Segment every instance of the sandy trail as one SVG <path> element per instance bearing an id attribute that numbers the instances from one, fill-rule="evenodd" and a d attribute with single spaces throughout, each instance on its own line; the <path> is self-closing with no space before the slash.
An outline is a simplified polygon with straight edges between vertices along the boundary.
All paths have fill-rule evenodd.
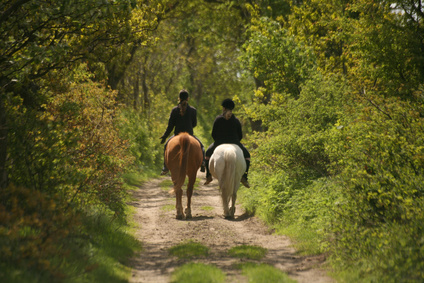
<path id="1" fill-rule="evenodd" d="M 132 260 L 133 272 L 129 282 L 135 283 L 142 282 L 170 282 L 171 273 L 178 267 L 190 261 L 179 259 L 168 254 L 168 249 L 187 240 L 192 240 L 200 243 L 210 248 L 210 253 L 207 258 L 197 259 L 195 261 L 217 266 L 226 273 L 226 282 L 247 282 L 247 280 L 234 265 L 242 260 L 229 257 L 227 253 L 230 248 L 240 245 L 256 245 L 268 249 L 267 256 L 260 262 L 269 264 L 285 272 L 300 283 L 313 282 L 321 283 L 334 281 L 325 275 L 324 271 L 319 268 L 324 260 L 322 256 L 314 257 L 306 257 L 298 255 L 287 237 L 271 234 L 268 228 L 257 218 L 246 215 L 238 205 L 234 220 L 227 220 L 222 217 L 223 212 L 216 180 L 206 186 L 202 185 L 204 174 L 199 174 L 196 182 L 199 186 L 194 192 L 192 199 L 192 212 L 193 218 L 189 220 L 175 220 L 175 197 L 169 193 L 170 188 L 162 188 L 158 185 L 163 181 L 171 178 L 167 176 L 152 180 L 144 184 L 134 193 L 135 200 L 132 204 L 136 209 L 135 220 L 141 225 L 136 235 L 143 244 L 143 251 Z M 185 194 L 182 201 L 185 207 L 186 201 Z"/>

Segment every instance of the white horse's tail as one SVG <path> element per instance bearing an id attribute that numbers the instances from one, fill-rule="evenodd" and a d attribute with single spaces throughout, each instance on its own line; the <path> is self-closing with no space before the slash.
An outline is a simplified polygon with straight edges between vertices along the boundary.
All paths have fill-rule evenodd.
<path id="1" fill-rule="evenodd" d="M 209 168 L 212 175 L 218 179 L 219 183 L 224 211 L 224 216 L 230 218 L 234 217 L 236 196 L 237 191 L 240 185 L 240 180 L 242 175 L 246 168 L 246 163 L 245 163 L 242 150 L 236 144 L 220 144 L 215 150 L 210 159 Z M 232 199 L 231 208 L 229 208 L 229 203 Z"/>
<path id="2" fill-rule="evenodd" d="M 220 181 L 220 188 L 222 191 L 222 201 L 229 202 L 233 194 L 233 191 L 235 187 L 236 165 L 237 164 L 236 159 L 237 159 L 236 152 L 232 150 L 227 149 L 224 154 L 225 168 L 223 171 L 223 175 Z"/>

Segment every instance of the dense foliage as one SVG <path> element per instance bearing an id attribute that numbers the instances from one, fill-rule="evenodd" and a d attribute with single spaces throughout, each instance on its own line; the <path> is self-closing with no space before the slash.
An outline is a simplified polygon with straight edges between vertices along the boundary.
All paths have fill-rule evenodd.
<path id="1" fill-rule="evenodd" d="M 307 252 L 328 253 L 335 268 L 352 281 L 415 282 L 424 280 L 423 204 L 424 131 L 424 14 L 421 2 L 404 0 L 290 1 L 257 0 L 253 1 L 214 0 L 164 1 L 122 0 L 106 1 L 26 1 L 10 0 L 0 2 L 0 263 L 0 279 L 22 281 L 67 281 L 76 272 L 80 281 L 98 280 L 95 270 L 103 270 L 96 261 L 96 253 L 101 254 L 95 241 L 108 242 L 107 235 L 87 236 L 97 228 L 111 236 L 125 228 L 127 191 L 122 182 L 129 173 L 150 174 L 161 167 L 163 149 L 159 139 L 165 129 L 170 109 L 176 105 L 179 89 L 186 88 L 190 94 L 190 104 L 198 109 L 198 125 L 194 130 L 206 146 L 211 142 L 210 132 L 213 120 L 220 110 L 219 103 L 223 98 L 234 97 L 236 104 L 235 113 L 243 122 L 246 143 L 252 154 L 251 181 L 254 187 L 245 193 L 245 205 L 285 233 L 294 237 Z"/>
<path id="2" fill-rule="evenodd" d="M 248 206 L 297 239 L 308 251 L 329 252 L 336 268 L 341 268 L 349 280 L 388 282 L 418 282 L 423 280 L 423 218 L 424 190 L 422 185 L 423 165 L 423 55 L 424 41 L 415 31 L 423 31 L 423 15 L 421 6 L 405 2 L 375 1 L 306 1 L 301 5 L 293 5 L 291 15 L 273 20 L 260 18 L 251 26 L 251 36 L 246 45 L 245 64 L 264 84 L 257 89 L 250 116 L 261 121 L 266 131 L 254 135 L 251 139 L 252 144 L 257 146 L 254 157 L 256 190 L 247 193 Z"/>
<path id="3" fill-rule="evenodd" d="M 123 185 L 123 174 L 141 162 L 151 161 L 154 156 L 149 150 L 149 157 L 137 156 L 134 152 L 134 143 L 148 143 L 148 138 L 138 135 L 148 135 L 148 130 L 145 126 L 140 134 L 130 136 L 124 125 L 133 123 L 125 120 L 123 110 L 117 99 L 118 90 L 113 90 L 113 80 L 118 77 L 122 66 L 116 67 L 116 61 L 131 59 L 131 51 L 150 39 L 146 30 L 157 25 L 158 5 L 146 6 L 134 1 L 67 1 L 2 1 L 0 5 L 0 33 L 2 39 L 0 45 L 0 200 L 0 280 L 7 282 L 51 282 L 67 280 L 71 277 L 78 281 L 93 280 L 86 276 L 86 272 L 102 268 L 97 259 L 103 248 L 96 233 L 91 235 L 93 227 L 98 227 L 98 234 L 109 230 L 110 235 L 104 235 L 101 241 L 118 234 L 107 229 L 99 228 L 99 222 L 116 222 L 110 225 L 125 231 L 127 193 Z M 130 252 L 116 259 L 124 261 Z"/>

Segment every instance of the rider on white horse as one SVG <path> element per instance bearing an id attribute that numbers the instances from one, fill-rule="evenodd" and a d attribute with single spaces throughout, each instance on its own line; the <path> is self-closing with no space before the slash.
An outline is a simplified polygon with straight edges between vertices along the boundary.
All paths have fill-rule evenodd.
<path id="1" fill-rule="evenodd" d="M 204 184 L 208 184 L 212 181 L 212 177 L 209 171 L 209 160 L 212 155 L 215 148 L 221 144 L 227 143 L 234 144 L 238 145 L 241 149 L 243 151 L 243 155 L 246 161 L 246 170 L 241 180 L 242 184 L 249 189 L 250 186 L 247 179 L 247 175 L 250 164 L 250 154 L 245 147 L 241 144 L 242 134 L 242 129 L 241 124 L 238 118 L 236 118 L 232 111 L 235 107 L 235 103 L 230 99 L 225 99 L 221 104 L 223 108 L 223 113 L 217 116 L 214 122 L 212 132 L 212 136 L 215 142 L 211 144 L 207 150 L 205 156 L 206 177 L 206 181 Z"/>

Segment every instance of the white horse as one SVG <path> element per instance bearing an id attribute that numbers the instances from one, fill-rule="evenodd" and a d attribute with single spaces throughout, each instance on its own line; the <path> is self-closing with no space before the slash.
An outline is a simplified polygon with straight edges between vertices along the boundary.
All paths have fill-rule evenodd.
<path id="1" fill-rule="evenodd" d="M 237 192 L 240 185 L 240 180 L 246 169 L 246 163 L 242 151 L 239 146 L 232 144 L 220 144 L 214 151 L 210 159 L 209 164 L 210 173 L 218 180 L 221 193 L 222 201 L 224 212 L 224 218 L 229 219 L 234 218 L 235 210 L 235 204 L 237 196 Z M 230 198 L 232 201 L 232 205 L 229 209 L 229 204 Z"/>

